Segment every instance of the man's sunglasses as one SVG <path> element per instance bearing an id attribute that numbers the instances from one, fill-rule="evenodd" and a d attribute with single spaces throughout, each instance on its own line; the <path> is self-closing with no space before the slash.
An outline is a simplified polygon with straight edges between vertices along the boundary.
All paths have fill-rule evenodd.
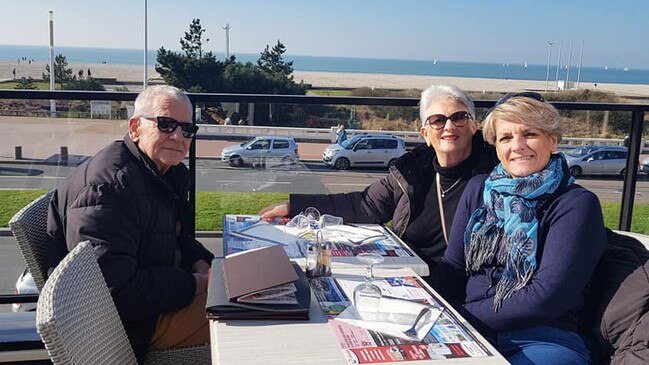
<path id="1" fill-rule="evenodd" d="M 506 102 L 510 99 L 516 97 L 522 97 L 534 99 L 541 102 L 545 102 L 545 100 L 541 94 L 534 92 L 522 92 L 518 93 L 513 93 L 507 94 L 499 99 L 494 106 L 498 106 Z"/>
<path id="2" fill-rule="evenodd" d="M 434 114 L 427 117 L 426 122 L 430 127 L 436 130 L 440 130 L 444 128 L 449 119 L 455 127 L 462 127 L 466 125 L 472 118 L 468 112 L 464 111 L 459 111 L 454 113 L 449 116 L 442 114 Z"/>
<path id="3" fill-rule="evenodd" d="M 157 121 L 157 126 L 158 130 L 164 133 L 173 133 L 179 126 L 181 129 L 182 136 L 189 139 L 194 137 L 199 128 L 198 126 L 192 123 L 183 123 L 179 122 L 173 118 L 164 116 L 139 116 L 143 118 Z"/>

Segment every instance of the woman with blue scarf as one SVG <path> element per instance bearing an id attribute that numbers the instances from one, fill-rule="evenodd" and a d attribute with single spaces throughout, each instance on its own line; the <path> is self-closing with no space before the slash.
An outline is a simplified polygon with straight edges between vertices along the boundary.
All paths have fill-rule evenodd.
<path id="1" fill-rule="evenodd" d="M 483 132 L 486 140 L 495 145 L 500 163 L 490 174 L 475 176 L 468 184 L 457 208 L 447 249 L 443 258 L 440 291 L 512 364 L 588 364 L 589 353 L 583 340 L 577 332 L 587 284 L 603 251 L 606 236 L 599 200 L 593 193 L 575 183 L 569 172 L 565 157 L 556 150 L 562 136 L 563 121 L 555 108 L 536 93 L 507 94 L 486 117 Z"/>

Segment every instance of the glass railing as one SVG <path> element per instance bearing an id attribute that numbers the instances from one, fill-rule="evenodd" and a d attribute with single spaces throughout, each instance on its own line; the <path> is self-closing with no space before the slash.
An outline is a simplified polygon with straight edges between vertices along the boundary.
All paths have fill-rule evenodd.
<path id="1" fill-rule="evenodd" d="M 347 156 L 348 164 L 337 164 L 332 159 L 325 164 L 323 154 L 334 137 L 334 128 L 341 122 L 347 124 L 348 138 L 364 133 L 391 134 L 404 142 L 395 147 L 389 142 L 376 142 L 377 146 L 398 154 L 401 148 L 410 149 L 424 141 L 419 137 L 418 100 L 408 98 L 337 97 L 221 94 L 189 94 L 196 111 L 196 121 L 201 127 L 186 162 L 192 173 L 192 198 L 197 210 L 196 231 L 219 231 L 221 214 L 246 212 L 253 213 L 263 206 L 287 199 L 289 193 L 323 194 L 358 191 L 385 175 L 391 158 L 371 159 L 367 156 Z M 16 208 L 26 204 L 41 193 L 54 188 L 79 164 L 113 141 L 124 138 L 136 93 L 123 92 L 23 91 L 0 90 L 0 121 L 3 131 L 0 135 L 0 198 L 9 202 L 3 217 L 4 227 Z M 565 151 L 585 145 L 627 146 L 622 164 L 596 175 L 583 170 L 577 181 L 597 194 L 605 206 L 608 227 L 634 231 L 634 204 L 640 207 L 649 206 L 649 182 L 644 173 L 638 173 L 640 156 L 649 151 L 644 145 L 644 121 L 649 105 L 632 104 L 567 103 L 554 103 L 567 120 L 567 129 L 560 147 Z M 7 228 L 0 237 L 0 294 L 12 294 L 24 264 Z M 240 146 L 244 142 L 263 136 L 271 148 Z M 479 117 L 485 115 L 494 101 L 476 101 Z M 605 135 L 607 130 L 624 131 L 629 137 L 627 142 Z M 224 116 L 234 111 L 246 117 L 224 126 Z M 297 145 L 297 156 L 294 151 L 291 140 Z M 231 152 L 221 154 L 227 146 Z M 5 297 L 4 302 L 15 302 Z"/>

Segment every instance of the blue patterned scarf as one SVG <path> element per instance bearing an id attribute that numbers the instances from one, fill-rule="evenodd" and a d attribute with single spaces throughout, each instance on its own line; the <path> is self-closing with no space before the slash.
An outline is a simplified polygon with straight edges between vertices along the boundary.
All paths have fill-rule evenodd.
<path id="1" fill-rule="evenodd" d="M 574 178 L 570 175 L 564 155 L 560 153 L 551 155 L 550 161 L 544 170 L 521 178 L 514 178 L 505 171 L 502 164 L 496 166 L 485 182 L 485 188 L 483 192 L 483 205 L 472 213 L 464 235 L 464 245 L 467 273 L 479 271 L 483 266 L 504 266 L 504 271 L 497 285 L 494 300 L 494 311 L 498 310 L 504 300 L 526 285 L 537 267 L 536 257 L 538 240 L 538 228 L 537 211 L 548 198 L 563 193 L 567 187 L 574 183 Z"/>

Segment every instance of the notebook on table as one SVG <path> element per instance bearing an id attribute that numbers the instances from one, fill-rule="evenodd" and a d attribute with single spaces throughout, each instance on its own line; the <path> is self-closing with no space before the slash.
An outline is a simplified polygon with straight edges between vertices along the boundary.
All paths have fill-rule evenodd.
<path id="1" fill-rule="evenodd" d="M 226 257 L 213 259 L 206 308 L 207 317 L 211 319 L 308 319 L 311 295 L 308 281 L 298 264 L 291 263 L 282 246 L 275 245 L 237 253 Z"/>

